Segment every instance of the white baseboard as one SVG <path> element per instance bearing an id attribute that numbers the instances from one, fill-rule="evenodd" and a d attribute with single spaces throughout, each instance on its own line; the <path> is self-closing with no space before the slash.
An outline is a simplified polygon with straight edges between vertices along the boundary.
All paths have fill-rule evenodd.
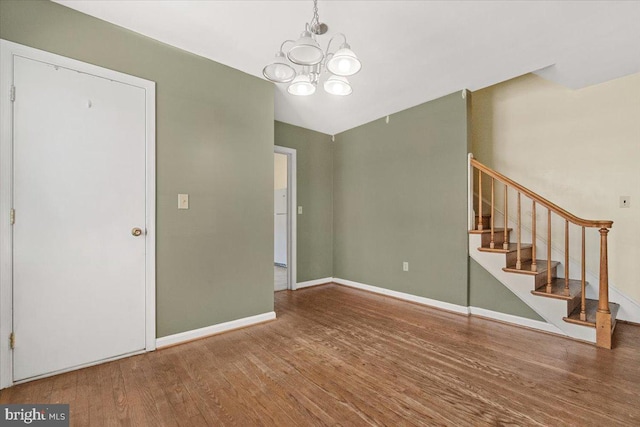
<path id="1" fill-rule="evenodd" d="M 337 278 L 333 278 L 333 282 L 338 284 L 372 292 L 416 303 L 444 310 L 467 315 L 469 314 L 468 307 L 418 296 L 388 289 L 360 283 L 344 279 Z"/>
<path id="2" fill-rule="evenodd" d="M 556 326 L 550 323 L 526 318 L 494 311 L 478 307 L 468 307 L 427 298 L 379 287 L 339 278 L 333 278 L 329 277 L 300 283 L 297 284 L 297 289 L 312 286 L 333 282 L 342 285 L 375 293 L 388 296 L 415 303 L 461 314 L 477 316 L 499 321 L 528 328 L 561 335 L 567 335 Z"/>
<path id="3" fill-rule="evenodd" d="M 546 322 L 525 318 L 517 316 L 494 311 L 482 308 L 470 306 L 469 309 L 470 314 L 472 315 L 500 321 L 529 328 L 562 335 L 567 335 L 554 325 Z"/>
<path id="4" fill-rule="evenodd" d="M 296 289 L 298 289 L 325 284 L 333 282 L 333 277 L 328 277 L 326 278 L 316 279 L 308 281 L 296 283 Z"/>
<path id="5" fill-rule="evenodd" d="M 156 339 L 156 347 L 158 348 L 170 346 L 221 333 L 265 322 L 276 318 L 276 314 L 274 311 L 265 313 L 222 323 L 188 331 L 159 338 Z"/>

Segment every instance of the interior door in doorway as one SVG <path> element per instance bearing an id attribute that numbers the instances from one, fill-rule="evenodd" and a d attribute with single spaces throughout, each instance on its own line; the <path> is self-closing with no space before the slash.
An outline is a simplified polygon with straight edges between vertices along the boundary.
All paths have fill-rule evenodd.
<path id="1" fill-rule="evenodd" d="M 16 340 L 13 368 L 14 382 L 142 350 L 145 346 L 145 91 L 141 88 L 14 55 L 14 84 L 16 89 L 14 108 L 14 204 L 16 219 L 13 231 L 13 323 Z"/>
<path id="2" fill-rule="evenodd" d="M 288 156 L 284 154 L 274 153 L 274 291 L 283 290 L 288 288 L 288 217 L 288 207 L 289 203 L 288 196 Z"/>

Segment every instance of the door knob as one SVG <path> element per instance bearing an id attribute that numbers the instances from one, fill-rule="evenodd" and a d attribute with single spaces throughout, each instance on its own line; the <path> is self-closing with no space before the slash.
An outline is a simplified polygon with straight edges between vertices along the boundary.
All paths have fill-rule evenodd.
<path id="1" fill-rule="evenodd" d="M 142 231 L 141 229 L 136 227 L 137 228 L 133 228 L 131 232 L 132 235 L 137 237 L 138 236 L 142 235 Z"/>

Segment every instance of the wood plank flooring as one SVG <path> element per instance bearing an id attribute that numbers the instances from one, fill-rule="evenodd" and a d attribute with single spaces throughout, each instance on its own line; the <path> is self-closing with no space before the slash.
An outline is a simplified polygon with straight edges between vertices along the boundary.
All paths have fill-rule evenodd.
<path id="1" fill-rule="evenodd" d="M 0 403 L 70 403 L 72 426 L 207 426 L 230 425 L 242 426 L 371 425 L 409 426 L 418 425 L 528 425 L 625 426 L 640 425 L 640 327 L 619 323 L 611 350 L 475 317 L 466 317 L 336 285 L 326 285 L 295 291 L 276 292 L 276 321 L 6 389 L 0 392 Z"/>

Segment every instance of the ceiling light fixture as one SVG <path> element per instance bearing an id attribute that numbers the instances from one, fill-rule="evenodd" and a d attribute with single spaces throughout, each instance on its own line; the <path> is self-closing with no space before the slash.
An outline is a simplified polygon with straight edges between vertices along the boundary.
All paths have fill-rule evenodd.
<path id="1" fill-rule="evenodd" d="M 326 50 L 323 51 L 316 39 L 317 35 L 325 34 L 328 29 L 327 25 L 319 22 L 317 0 L 313 0 L 314 6 L 314 14 L 311 22 L 305 24 L 305 29 L 298 40 L 285 40 L 276 54 L 273 62 L 263 68 L 263 76 L 274 83 L 290 83 L 287 89 L 288 93 L 299 96 L 304 96 L 313 94 L 323 73 L 328 75 L 323 85 L 325 91 L 333 95 L 344 96 L 352 94 L 352 88 L 346 77 L 356 74 L 361 68 L 361 63 L 347 42 L 346 37 L 343 33 L 338 33 L 329 40 Z M 335 53 L 328 52 L 335 37 L 341 37 L 344 41 Z M 293 44 L 286 54 L 283 50 L 286 43 Z M 297 72 L 293 65 L 302 66 Z"/>

